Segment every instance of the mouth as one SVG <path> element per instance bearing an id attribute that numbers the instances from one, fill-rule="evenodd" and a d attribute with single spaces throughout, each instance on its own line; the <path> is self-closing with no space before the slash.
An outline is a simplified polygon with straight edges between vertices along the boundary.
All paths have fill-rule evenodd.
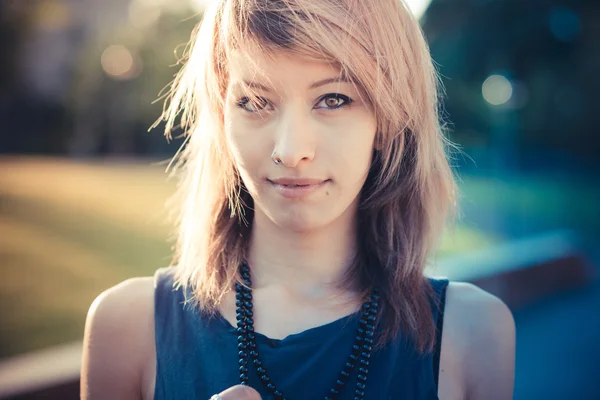
<path id="1" fill-rule="evenodd" d="M 290 198 L 298 198 L 306 196 L 317 191 L 330 181 L 329 179 L 325 180 L 321 179 L 310 179 L 288 178 L 283 178 L 274 180 L 268 179 L 267 180 L 283 197 Z"/>
<path id="2" fill-rule="evenodd" d="M 274 182 L 271 183 L 277 184 L 284 187 L 289 188 L 306 187 L 310 186 L 312 185 L 306 184 L 281 184 Z"/>
<path id="3" fill-rule="evenodd" d="M 287 178 L 283 177 L 285 178 L 267 179 L 272 183 L 287 186 L 304 186 L 319 185 L 327 180 L 322 179 L 310 178 Z"/>

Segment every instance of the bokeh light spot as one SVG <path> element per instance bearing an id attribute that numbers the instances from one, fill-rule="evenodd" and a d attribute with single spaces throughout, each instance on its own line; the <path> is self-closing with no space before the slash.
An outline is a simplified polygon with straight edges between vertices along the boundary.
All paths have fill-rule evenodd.
<path id="1" fill-rule="evenodd" d="M 505 77 L 501 75 L 490 75 L 484 82 L 482 86 L 482 95 L 487 102 L 493 105 L 503 105 L 511 99 L 513 92 L 513 88 L 509 80 Z"/>
<path id="2" fill-rule="evenodd" d="M 578 14 L 565 7 L 557 7 L 551 11 L 548 18 L 549 26 L 551 32 L 559 41 L 566 42 L 572 41 L 580 34 L 581 28 L 581 22 Z"/>
<path id="3" fill-rule="evenodd" d="M 111 45 L 105 49 L 101 57 L 101 65 L 106 74 L 114 78 L 123 79 L 128 79 L 131 75 L 134 64 L 134 60 L 130 51 L 124 45 Z"/>

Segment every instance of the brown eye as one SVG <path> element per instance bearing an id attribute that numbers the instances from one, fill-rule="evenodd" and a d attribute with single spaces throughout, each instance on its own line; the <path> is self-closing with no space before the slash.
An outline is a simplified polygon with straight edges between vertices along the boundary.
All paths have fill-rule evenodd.
<path id="1" fill-rule="evenodd" d="M 353 100 L 348 97 L 344 95 L 338 94 L 327 94 L 321 98 L 319 104 L 323 103 L 323 106 L 318 108 L 332 109 L 337 109 L 346 105 L 349 105 Z"/>
<path id="2" fill-rule="evenodd" d="M 326 99 L 325 98 L 326 105 L 329 107 L 334 107 L 338 106 L 341 101 L 342 100 L 337 97 L 330 97 Z"/>

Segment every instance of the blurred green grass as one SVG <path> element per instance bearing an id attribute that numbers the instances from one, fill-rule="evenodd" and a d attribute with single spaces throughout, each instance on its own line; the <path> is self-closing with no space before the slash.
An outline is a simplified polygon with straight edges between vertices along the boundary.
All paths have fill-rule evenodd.
<path id="1" fill-rule="evenodd" d="M 171 254 L 168 238 L 170 231 L 163 204 L 174 186 L 167 182 L 163 167 L 154 167 L 125 163 L 118 165 L 78 164 L 67 161 L 43 159 L 2 159 L 0 163 L 0 259 L 2 266 L 0 285 L 0 358 L 71 341 L 82 337 L 86 312 L 94 298 L 103 290 L 129 277 L 151 275 L 157 268 L 170 264 Z"/>
<path id="2" fill-rule="evenodd" d="M 467 176 L 460 185 L 463 196 L 460 206 L 468 209 L 472 204 L 482 212 L 493 213 L 499 218 L 503 218 L 505 223 L 500 225 L 515 224 L 530 228 L 522 231 L 565 229 L 573 230 L 590 237 L 600 237 L 600 187 L 598 178 L 591 176 L 562 176 L 554 174 L 522 174 L 502 176 L 501 174 L 495 177 L 485 176 Z"/>
<path id="3" fill-rule="evenodd" d="M 0 358 L 6 357 L 82 338 L 86 312 L 94 298 L 103 290 L 127 278 L 152 275 L 157 268 L 169 265 L 172 255 L 168 238 L 173 232 L 166 218 L 165 202 L 174 189 L 174 183 L 168 181 L 163 167 L 147 161 L 102 163 L 42 158 L 0 158 L 0 261 L 2 265 L 0 281 Z M 554 204 L 546 201 L 549 182 L 536 189 L 526 183 L 518 190 L 512 185 L 492 190 L 484 178 L 462 182 L 463 192 L 471 202 L 496 202 L 503 198 L 517 208 L 526 206 L 543 216 L 560 213 L 564 204 L 554 199 Z M 489 246 L 503 238 L 459 223 L 450 235 L 445 236 L 438 253 L 440 257 Z M 581 193 L 572 191 L 561 200 L 566 204 Z M 550 204 L 545 210 L 539 203 Z"/>

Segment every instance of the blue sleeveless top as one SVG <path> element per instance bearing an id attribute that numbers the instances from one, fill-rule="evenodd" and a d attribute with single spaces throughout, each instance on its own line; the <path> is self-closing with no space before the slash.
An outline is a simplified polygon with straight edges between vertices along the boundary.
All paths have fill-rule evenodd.
<path id="1" fill-rule="evenodd" d="M 174 290 L 173 267 L 157 269 L 155 277 L 156 382 L 154 400 L 193 399 L 208 400 L 211 396 L 239 383 L 237 339 L 236 329 L 219 313 L 213 318 L 206 317 L 189 303 L 185 305 L 182 289 Z M 272 339 L 257 333 L 256 339 L 262 359 L 273 381 L 289 400 L 311 400 L 323 399 L 336 380 L 346 361 L 353 344 L 358 321 L 356 313 L 326 324 L 280 339 Z M 366 383 L 365 400 L 400 399 L 438 400 L 437 389 L 441 332 L 446 288 L 449 280 L 428 278 L 437 296 L 431 301 L 438 332 L 436 351 L 432 354 L 419 355 L 407 338 L 401 334 L 379 351 L 374 351 L 370 358 L 368 379 Z M 249 385 L 258 390 L 264 400 L 273 399 L 261 382 L 254 368 L 249 368 Z M 340 394 L 339 399 L 353 399 L 357 372 L 353 371 Z"/>

